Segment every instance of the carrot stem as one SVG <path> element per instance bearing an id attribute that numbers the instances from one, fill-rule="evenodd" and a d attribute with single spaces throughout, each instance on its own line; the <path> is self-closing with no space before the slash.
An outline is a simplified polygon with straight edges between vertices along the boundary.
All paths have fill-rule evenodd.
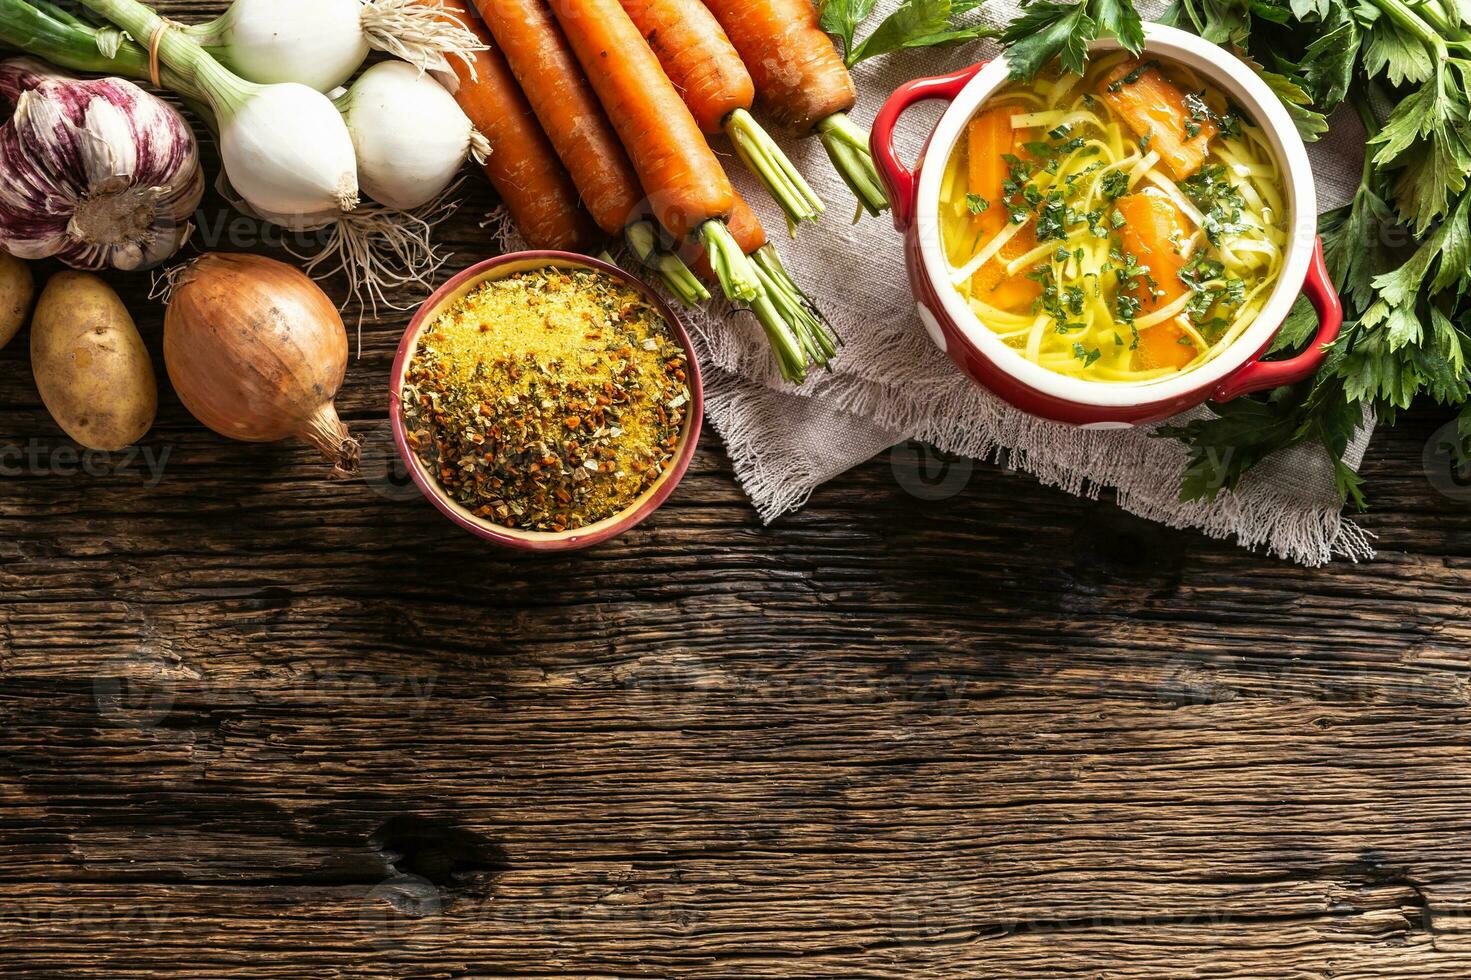
<path id="1" fill-rule="evenodd" d="M 737 109 L 726 118 L 724 128 L 743 164 L 765 187 L 784 212 L 792 235 L 803 221 L 816 221 L 825 210 L 824 204 L 782 150 L 746 109 Z"/>
<path id="2" fill-rule="evenodd" d="M 751 304 L 751 309 L 761 324 L 775 355 L 783 378 L 794 383 L 800 383 L 806 379 L 807 354 L 805 345 L 796 336 L 787 318 L 787 314 L 779 307 L 778 302 L 770 293 L 762 292 Z"/>
<path id="3" fill-rule="evenodd" d="M 708 290 L 681 259 L 675 254 L 659 249 L 656 228 L 652 222 L 646 220 L 630 224 L 625 231 L 625 237 L 636 259 L 644 266 L 657 272 L 666 286 L 686 308 L 691 308 L 709 300 L 711 296 Z"/>
<path id="4" fill-rule="evenodd" d="M 788 320 L 810 354 L 813 362 L 822 367 L 828 368 L 841 340 L 811 298 L 792 279 L 774 246 L 767 244 L 750 255 L 754 266 L 779 307 L 784 307 L 789 311 Z"/>
<path id="5" fill-rule="evenodd" d="M 748 260 L 724 223 L 718 220 L 709 220 L 700 227 L 699 233 L 710 259 L 710 264 L 728 299 L 736 303 L 750 303 L 762 296 L 764 289 Z"/>
<path id="6" fill-rule="evenodd" d="M 858 199 L 863 208 L 875 217 L 889 208 L 890 204 L 873 161 L 866 134 L 844 113 L 837 113 L 820 121 L 817 126 L 820 138 L 835 168 Z"/>

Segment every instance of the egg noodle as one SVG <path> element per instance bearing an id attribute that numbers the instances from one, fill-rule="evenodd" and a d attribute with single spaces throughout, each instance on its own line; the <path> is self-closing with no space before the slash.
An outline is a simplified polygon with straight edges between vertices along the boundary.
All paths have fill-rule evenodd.
<path id="1" fill-rule="evenodd" d="M 1264 134 L 1218 92 L 1178 64 L 1134 60 L 1122 54 L 1094 62 L 1085 76 L 1055 71 L 1029 84 L 1011 83 L 984 106 L 949 162 L 939 203 L 951 279 L 982 324 L 1026 358 L 1062 375 L 1101 382 L 1138 382 L 1164 378 L 1205 364 L 1242 335 L 1262 311 L 1285 265 L 1287 214 L 1278 164 Z M 1001 158 L 981 160 L 981 151 Z"/>

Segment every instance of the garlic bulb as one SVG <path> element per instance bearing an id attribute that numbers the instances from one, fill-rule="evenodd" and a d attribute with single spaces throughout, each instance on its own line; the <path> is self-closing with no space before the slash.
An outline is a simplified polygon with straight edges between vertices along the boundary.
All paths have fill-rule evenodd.
<path id="1" fill-rule="evenodd" d="M 14 111 L 0 130 L 0 247 L 23 259 L 39 259 L 54 256 L 73 268 L 134 270 L 154 266 L 173 256 L 194 230 L 190 220 L 203 197 L 204 183 L 194 134 L 180 114 L 165 102 L 122 78 L 80 80 L 27 57 L 0 61 L 0 99 Z"/>

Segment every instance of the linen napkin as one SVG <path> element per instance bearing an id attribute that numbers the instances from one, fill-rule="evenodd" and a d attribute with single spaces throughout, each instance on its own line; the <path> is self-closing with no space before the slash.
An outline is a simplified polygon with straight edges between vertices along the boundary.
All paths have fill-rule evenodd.
<path id="1" fill-rule="evenodd" d="M 810 292 L 847 343 L 833 369 L 796 388 L 781 381 L 762 333 L 749 318 L 717 306 L 689 317 L 707 376 L 707 418 L 724 440 L 742 486 L 767 523 L 802 506 L 818 486 L 909 438 L 953 454 L 997 461 L 1074 495 L 1096 497 L 1112 489 L 1121 508 L 1162 524 L 1196 530 L 1307 565 L 1372 557 L 1367 535 L 1343 516 L 1328 457 L 1314 446 L 1285 452 L 1257 467 L 1241 488 L 1210 503 L 1181 503 L 1177 495 L 1186 455 L 1183 445 L 1139 430 L 1088 432 L 1027 416 L 977 387 L 934 346 L 916 317 L 899 235 L 888 216 L 851 222 L 853 199 L 815 140 L 782 142 L 829 208 L 822 221 L 788 241 L 780 213 L 732 157 L 726 170 L 760 216 L 795 277 Z M 912 78 L 945 74 L 995 55 L 997 45 L 981 41 L 956 48 L 903 51 L 860 64 L 853 73 L 861 97 L 852 117 L 866 127 L 891 91 Z M 1321 142 L 1309 145 L 1322 211 L 1349 203 L 1358 185 L 1366 137 L 1352 113 L 1344 113 Z M 898 141 L 904 160 L 916 161 L 944 106 L 920 106 L 906 115 Z M 989 20 L 1003 26 L 1019 9 L 1013 0 L 988 5 Z M 1347 461 L 1357 469 L 1373 432 L 1367 424 L 1353 442 Z M 898 0 L 880 0 L 862 35 L 898 6 Z"/>

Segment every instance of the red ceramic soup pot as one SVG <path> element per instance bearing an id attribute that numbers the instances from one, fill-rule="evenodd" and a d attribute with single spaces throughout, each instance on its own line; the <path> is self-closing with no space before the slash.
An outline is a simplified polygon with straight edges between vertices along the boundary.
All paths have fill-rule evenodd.
<path id="1" fill-rule="evenodd" d="M 872 130 L 872 153 L 889 191 L 896 225 L 905 236 L 908 270 L 920 318 L 934 342 L 978 384 L 1032 415 L 1090 428 L 1124 428 L 1160 421 L 1210 401 L 1226 402 L 1246 394 L 1295 383 L 1314 374 L 1342 327 L 1342 306 L 1328 276 L 1316 232 L 1317 203 L 1315 186 L 1303 143 L 1280 101 L 1250 67 L 1215 45 L 1175 28 L 1147 25 L 1145 54 L 1180 62 L 1208 80 L 1243 108 L 1266 135 L 1283 170 L 1289 226 L 1286 263 L 1280 280 L 1256 321 L 1232 344 L 1201 365 L 1169 377 L 1134 384 L 1087 381 L 1054 373 L 1024 358 L 984 327 L 949 280 L 939 222 L 939 199 L 945 167 L 967 125 L 989 97 L 1008 81 L 1009 69 L 1004 56 L 947 76 L 915 80 L 899 88 L 880 111 Z M 913 172 L 900 160 L 893 142 L 899 117 L 915 104 L 933 99 L 950 102 Z M 1305 353 L 1287 360 L 1262 360 L 1299 294 L 1308 296 L 1321 321 L 1316 337 Z M 1093 54 L 1120 49 L 1116 40 L 1093 43 Z"/>
<path id="2" fill-rule="evenodd" d="M 614 265 L 574 253 L 546 250 L 513 253 L 489 259 L 462 272 L 437 290 L 418 310 L 400 344 L 392 370 L 390 386 L 390 415 L 395 443 L 416 487 L 443 515 L 459 527 L 493 544 L 520 551 L 565 552 L 585 549 L 617 537 L 643 522 L 668 500 L 687 471 L 697 447 L 703 421 L 703 382 L 690 338 L 676 314 L 652 288 Z M 639 291 L 650 305 L 664 317 L 674 338 L 683 347 L 688 363 L 690 398 L 683 432 L 671 465 L 649 489 L 623 511 L 589 527 L 557 533 L 528 531 L 504 527 L 473 514 L 447 494 L 409 446 L 401 400 L 403 382 L 423 331 L 437 319 L 440 313 L 482 284 L 523 272 L 547 268 L 590 269 L 611 275 Z"/>

